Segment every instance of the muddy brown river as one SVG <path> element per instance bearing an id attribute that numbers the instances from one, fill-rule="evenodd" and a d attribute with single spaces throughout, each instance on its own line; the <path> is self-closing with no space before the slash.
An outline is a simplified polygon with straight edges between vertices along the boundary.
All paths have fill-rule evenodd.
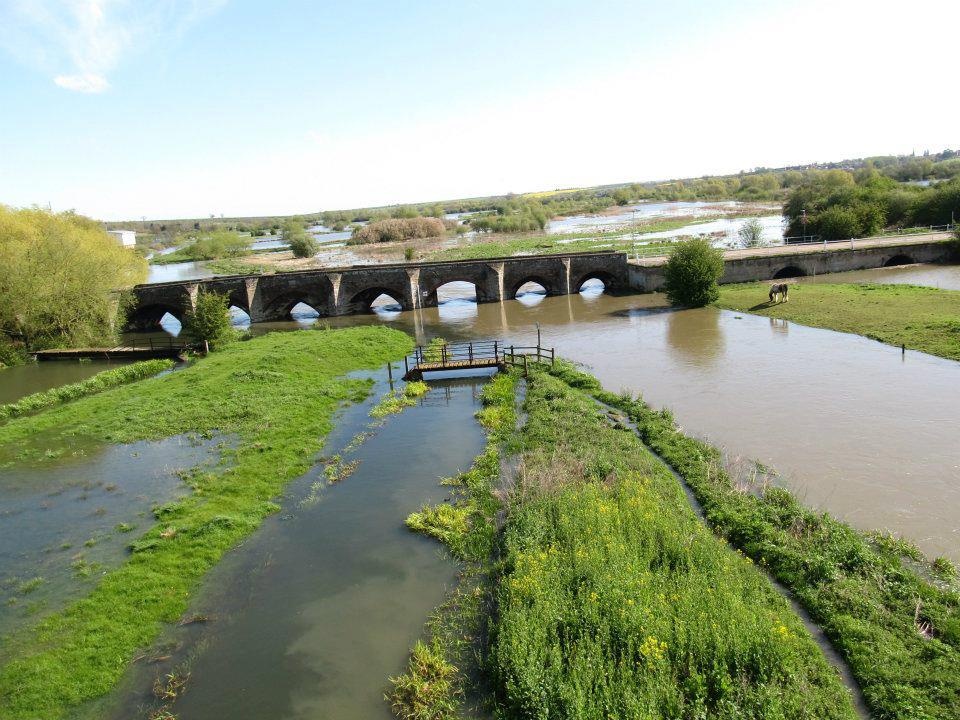
<path id="1" fill-rule="evenodd" d="M 673 311 L 659 294 L 617 297 L 601 294 L 546 297 L 531 294 L 512 302 L 483 305 L 449 296 L 437 309 L 328 320 L 331 325 L 382 322 L 410 331 L 423 343 L 440 334 L 452 341 L 495 337 L 525 345 L 535 341 L 538 322 L 545 346 L 555 346 L 559 354 L 585 365 L 610 389 L 639 392 L 656 407 L 670 407 L 684 430 L 724 448 L 731 456 L 758 460 L 778 470 L 782 482 L 810 506 L 826 510 L 864 530 L 885 529 L 915 540 L 927 554 L 960 558 L 960 363 L 892 347 L 858 336 L 811 328 L 780 320 L 711 308 Z M 953 277 L 956 267 L 932 268 L 923 271 Z M 473 286 L 449 288 L 449 292 L 469 294 Z"/>

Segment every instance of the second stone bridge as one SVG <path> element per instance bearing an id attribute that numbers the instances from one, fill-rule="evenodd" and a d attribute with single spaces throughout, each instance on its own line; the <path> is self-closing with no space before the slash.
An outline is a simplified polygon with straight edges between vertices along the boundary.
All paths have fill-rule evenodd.
<path id="1" fill-rule="evenodd" d="M 129 329 L 148 330 L 158 326 L 163 316 L 168 313 L 180 320 L 193 308 L 199 290 L 227 295 L 231 305 L 246 311 L 253 323 L 288 319 L 293 308 L 301 302 L 313 308 L 323 317 L 370 312 L 374 301 L 383 294 L 390 297 L 405 310 L 437 306 L 438 289 L 447 283 L 460 281 L 474 284 L 478 302 L 494 302 L 514 298 L 521 287 L 530 281 L 541 285 L 549 296 L 576 293 L 587 280 L 598 279 L 612 292 L 626 291 L 629 279 L 626 253 L 605 252 L 484 259 L 480 260 L 356 266 L 248 276 L 229 276 L 200 280 L 138 285 L 133 289 L 134 301 L 128 317 Z"/>

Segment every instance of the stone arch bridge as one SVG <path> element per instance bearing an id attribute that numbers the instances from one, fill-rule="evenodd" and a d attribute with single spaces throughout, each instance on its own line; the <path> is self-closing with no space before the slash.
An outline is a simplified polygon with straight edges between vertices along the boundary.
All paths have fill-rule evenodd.
<path id="1" fill-rule="evenodd" d="M 322 316 L 335 316 L 370 312 L 372 304 L 381 294 L 391 297 L 405 310 L 437 306 L 437 289 L 450 282 L 463 281 L 475 284 L 478 302 L 495 302 L 514 298 L 521 286 L 531 281 L 540 284 L 549 296 L 577 293 L 587 279 L 600 279 L 611 293 L 628 290 L 628 269 L 626 253 L 604 252 L 485 259 L 472 261 L 454 261 L 372 265 L 245 276 L 222 276 L 208 279 L 137 285 L 133 290 L 134 302 L 128 316 L 128 327 L 132 330 L 154 329 L 167 312 L 180 320 L 192 309 L 199 290 L 227 295 L 231 305 L 246 311 L 253 323 L 288 319 L 294 306 L 303 303 L 313 308 Z"/>

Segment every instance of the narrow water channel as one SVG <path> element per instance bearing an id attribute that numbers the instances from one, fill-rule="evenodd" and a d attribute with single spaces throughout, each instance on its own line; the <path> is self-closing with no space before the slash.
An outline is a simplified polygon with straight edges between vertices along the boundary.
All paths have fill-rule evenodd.
<path id="1" fill-rule="evenodd" d="M 243 546 L 229 554 L 205 579 L 201 594 L 188 611 L 207 620 L 172 629 L 168 636 L 169 660 L 134 665 L 108 709 L 92 708 L 89 717 L 144 718 L 154 679 L 187 661 L 191 675 L 189 688 L 173 709 L 180 720 L 220 718 L 334 718 L 344 720 L 393 717 L 383 698 L 388 676 L 402 672 L 410 646 L 420 636 L 424 622 L 454 582 L 457 569 L 438 543 L 410 532 L 404 526 L 405 517 L 426 502 L 440 502 L 446 495 L 438 480 L 467 468 L 484 446 L 485 435 L 473 416 L 479 405 L 480 380 L 437 381 L 419 404 L 388 420 L 354 449 L 344 450 L 358 433 L 370 431 L 368 411 L 377 398 L 344 410 L 326 444 L 326 455 L 341 454 L 344 462 L 360 461 L 354 473 L 332 486 L 325 481 L 322 463 L 287 488 L 282 512 L 270 518 Z M 384 372 L 378 378 L 377 397 L 385 390 Z"/>
<path id="2" fill-rule="evenodd" d="M 23 365 L 0 369 L 0 405 L 14 402 L 27 395 L 43 391 L 66 384 L 78 382 L 104 370 L 114 368 L 129 363 L 100 361 L 79 362 L 74 360 L 69 361 L 29 362 Z"/>

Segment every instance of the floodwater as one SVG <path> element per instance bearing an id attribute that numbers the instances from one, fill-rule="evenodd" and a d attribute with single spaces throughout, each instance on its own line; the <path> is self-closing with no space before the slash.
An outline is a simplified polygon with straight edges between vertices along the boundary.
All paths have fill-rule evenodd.
<path id="1" fill-rule="evenodd" d="M 53 464 L 4 466 L 0 483 L 0 636 L 36 620 L 37 616 L 63 607 L 70 599 L 89 591 L 103 570 L 118 565 L 127 555 L 126 545 L 155 523 L 150 509 L 189 492 L 175 471 L 214 461 L 220 455 L 213 450 L 218 441 L 199 442 L 179 436 L 156 442 L 138 442 L 126 445 L 85 447 L 81 440 L 73 440 L 72 450 L 80 456 L 65 458 Z"/>
<path id="2" fill-rule="evenodd" d="M 576 215 L 553 219 L 547 223 L 546 231 L 550 234 L 610 230 L 639 221 L 658 218 L 667 219 L 680 216 L 705 216 L 716 215 L 720 211 L 729 212 L 743 205 L 737 201 L 706 202 L 702 201 L 677 201 L 675 202 L 647 202 L 625 207 L 619 212 L 612 214 L 594 214 Z M 776 206 L 769 206 L 773 211 Z"/>
<path id="3" fill-rule="evenodd" d="M 761 239 L 770 244 L 782 244 L 785 227 L 785 218 L 780 215 L 770 215 L 753 218 L 721 218 L 705 222 L 694 223 L 677 229 L 650 233 L 641 233 L 634 236 L 637 240 L 648 241 L 677 238 L 694 235 L 707 235 L 714 236 L 714 244 L 731 247 L 737 247 L 739 242 L 739 231 L 747 223 L 754 219 L 760 222 L 762 229 Z"/>
<path id="4" fill-rule="evenodd" d="M 149 265 L 147 283 L 159 283 L 209 278 L 215 275 L 207 266 L 207 261 L 191 261 L 187 262 L 172 263 L 164 265 Z"/>
<path id="5" fill-rule="evenodd" d="M 381 372 L 373 399 L 344 410 L 326 444 L 326 454 L 341 453 L 343 462 L 360 461 L 355 473 L 332 485 L 325 482 L 322 463 L 287 488 L 281 513 L 270 517 L 256 534 L 229 555 L 206 577 L 201 595 L 189 611 L 207 616 L 208 622 L 175 627 L 167 640 L 180 648 L 168 662 L 135 666 L 114 698 L 115 706 L 95 716 L 121 718 L 144 717 L 154 679 L 187 659 L 192 674 L 188 691 L 172 708 L 179 720 L 219 718 L 332 718 L 350 720 L 393 717 L 383 697 L 390 676 L 402 673 L 409 649 L 422 632 L 425 621 L 455 581 L 457 569 L 436 541 L 413 533 L 404 526 L 405 517 L 426 502 L 440 502 L 449 494 L 438 480 L 468 468 L 485 443 L 484 433 L 473 417 L 479 406 L 480 379 L 435 382 L 419 404 L 388 420 L 355 449 L 343 450 L 357 433 L 368 430 L 370 407 L 386 389 L 385 372 Z"/>
<path id="6" fill-rule="evenodd" d="M 892 347 L 858 336 L 806 327 L 785 321 L 714 309 L 671 311 L 660 294 L 615 297 L 595 292 L 554 298 L 530 292 L 516 301 L 479 305 L 469 299 L 450 297 L 437 308 L 411 312 L 382 311 L 374 315 L 326 319 L 331 326 L 384 322 L 412 333 L 420 343 L 441 335 L 452 341 L 497 338 L 518 344 L 535 343 L 538 322 L 545 346 L 555 346 L 559 354 L 586 365 L 608 389 L 641 392 L 655 407 L 670 407 L 685 430 L 722 447 L 732 455 L 759 460 L 779 471 L 783 483 L 808 504 L 830 512 L 864 530 L 887 529 L 914 540 L 928 553 L 960 560 L 960 419 L 956 409 L 960 384 L 960 363 Z M 254 333 L 284 328 L 284 324 L 252 325 Z M 927 272 L 954 273 L 955 267 L 933 268 Z M 462 295 L 473 295 L 473 286 L 464 285 Z"/>
<path id="7" fill-rule="evenodd" d="M 66 384 L 79 382 L 102 371 L 128 364 L 124 362 L 93 361 L 83 362 L 65 360 L 58 361 L 32 362 L 0 370 L 0 404 L 15 402 L 22 397 Z"/>

